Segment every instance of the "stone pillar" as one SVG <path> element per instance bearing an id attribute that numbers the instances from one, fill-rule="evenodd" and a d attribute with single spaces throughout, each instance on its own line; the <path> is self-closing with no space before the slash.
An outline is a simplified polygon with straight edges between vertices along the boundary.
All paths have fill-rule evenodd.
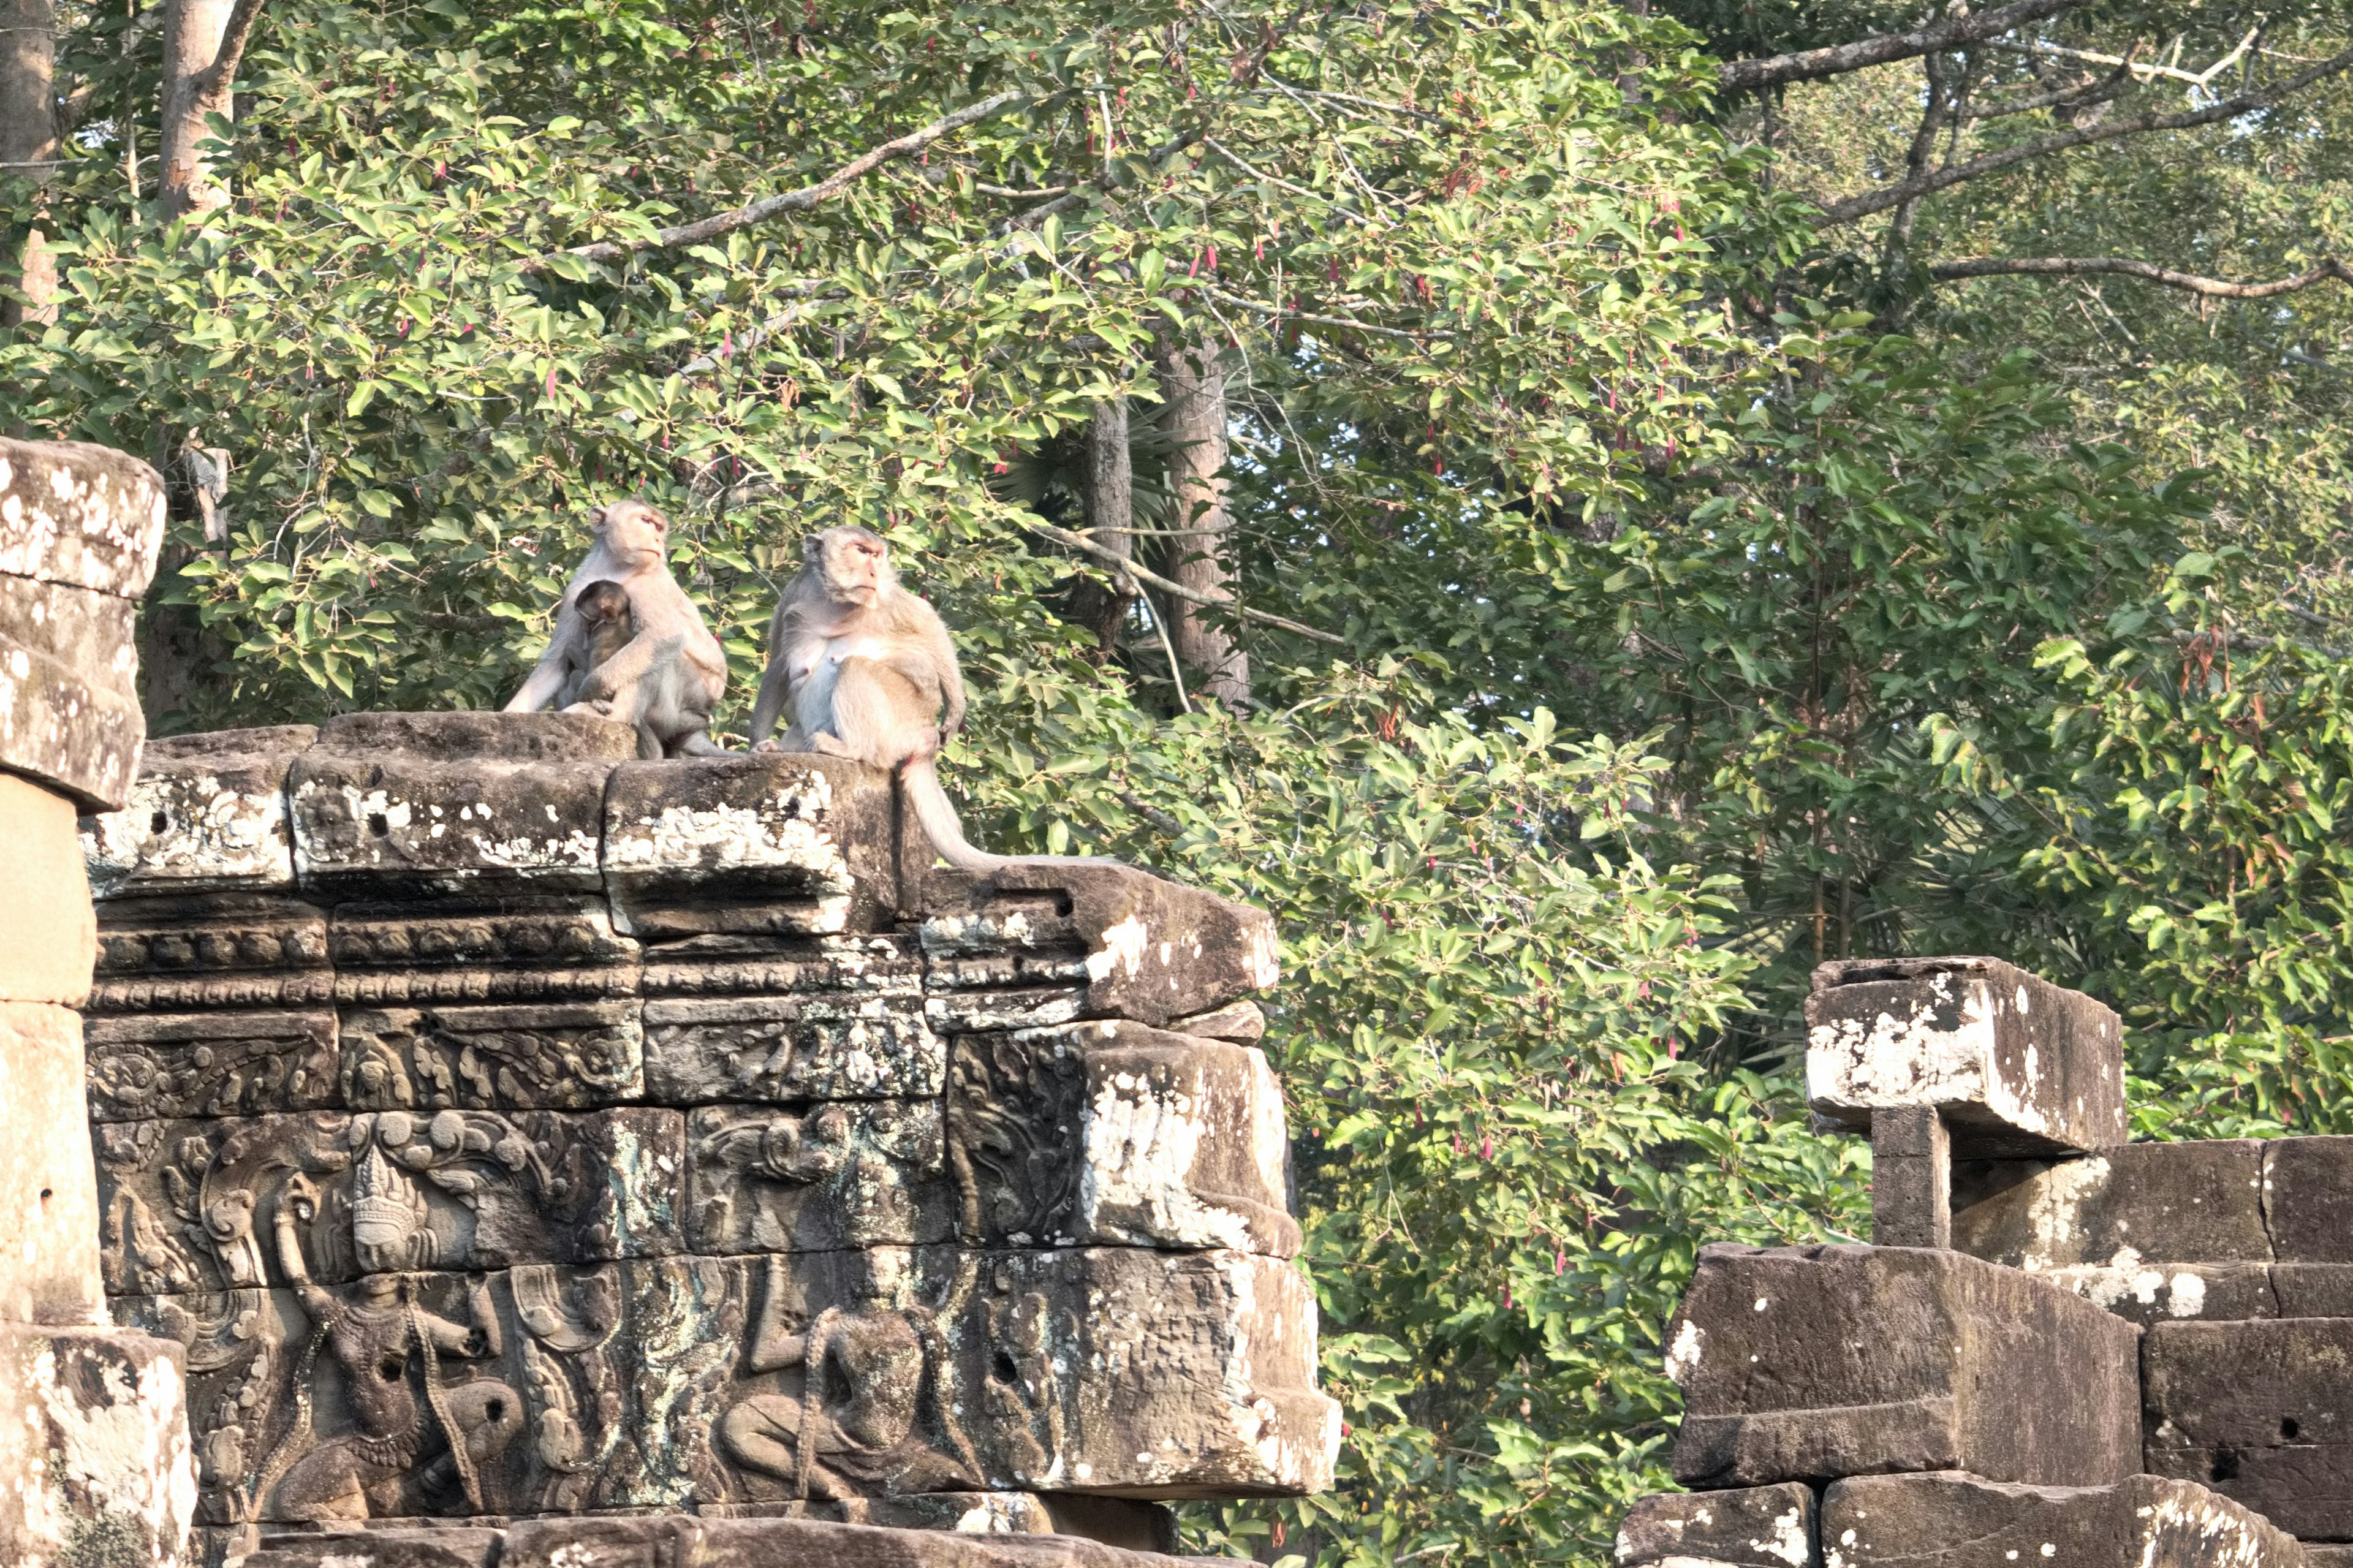
<path id="1" fill-rule="evenodd" d="M 0 1566 L 172 1564 L 179 1560 L 196 1501 L 179 1346 L 110 1325 L 100 1277 L 96 1174 L 85 1126 L 80 1006 L 90 989 L 96 952 L 94 919 L 75 826 L 78 811 L 119 808 L 136 773 L 145 728 L 134 693 L 133 617 L 160 547 L 165 506 L 160 479 L 144 464 L 98 446 L 0 442 L 0 836 L 8 867 L 0 910 Z"/>

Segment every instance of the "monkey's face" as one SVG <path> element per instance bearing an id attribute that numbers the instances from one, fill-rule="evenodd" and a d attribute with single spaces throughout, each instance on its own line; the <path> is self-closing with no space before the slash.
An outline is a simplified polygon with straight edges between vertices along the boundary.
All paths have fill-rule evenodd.
<path id="1" fill-rule="evenodd" d="M 666 558 L 669 522 L 662 513 L 640 501 L 622 500 L 591 513 L 591 521 L 608 552 L 624 569 L 636 570 L 662 563 Z"/>
<path id="2" fill-rule="evenodd" d="M 880 537 L 863 527 L 841 526 L 826 530 L 813 540 L 805 553 L 822 577 L 828 596 L 839 603 L 871 605 L 885 594 L 893 582 L 887 545 Z"/>

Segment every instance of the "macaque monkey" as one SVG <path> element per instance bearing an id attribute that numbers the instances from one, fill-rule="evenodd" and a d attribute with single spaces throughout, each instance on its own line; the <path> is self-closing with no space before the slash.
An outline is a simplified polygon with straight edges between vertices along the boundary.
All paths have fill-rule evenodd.
<path id="1" fill-rule="evenodd" d="M 630 724 L 638 731 L 640 757 L 724 754 L 705 732 L 727 679 L 723 651 L 667 567 L 668 520 L 652 507 L 630 499 L 597 509 L 590 514 L 597 542 L 566 586 L 550 646 L 505 710 L 535 711 L 556 704 L 567 711 L 594 711 Z M 617 648 L 606 652 L 615 622 L 605 584 L 617 589 L 627 604 L 628 634 Z M 605 607 L 593 615 L 583 606 L 584 596 Z"/>
<path id="2" fill-rule="evenodd" d="M 627 592 L 618 583 L 607 580 L 590 583 L 582 587 L 573 601 L 585 624 L 584 645 L 577 658 L 567 660 L 565 683 L 551 704 L 561 710 L 582 702 L 582 693 L 593 670 L 609 661 L 635 637 L 635 624 Z"/>
<path id="3" fill-rule="evenodd" d="M 981 876 L 1017 864 L 1050 863 L 1082 857 L 993 857 L 970 846 L 937 777 L 935 756 L 962 724 L 967 706 L 954 647 L 940 616 L 923 599 L 899 586 L 885 541 L 863 526 L 836 526 L 812 536 L 803 543 L 804 567 L 786 588 L 772 621 L 766 666 L 749 728 L 754 751 L 817 752 L 899 771 L 920 825 L 942 855 L 958 868 Z M 767 739 L 789 700 L 793 724 L 778 741 Z"/>

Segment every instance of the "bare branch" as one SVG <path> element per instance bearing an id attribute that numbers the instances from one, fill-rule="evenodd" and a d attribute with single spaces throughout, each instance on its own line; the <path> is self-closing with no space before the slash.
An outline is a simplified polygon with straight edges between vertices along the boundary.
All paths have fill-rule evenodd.
<path id="1" fill-rule="evenodd" d="M 786 214 L 810 209 L 833 196 L 881 164 L 919 151 L 944 136 L 1028 100 L 1020 90 L 1007 90 L 960 110 L 908 134 L 875 147 L 814 184 L 770 196 L 734 210 L 660 230 L 649 238 L 573 247 L 561 253 L 596 262 L 618 262 L 639 251 L 699 244 Z M 525 265 L 526 272 L 543 272 L 552 258 L 543 256 Z M 259 4 L 259 0 L 238 0 L 239 9 Z"/>
<path id="2" fill-rule="evenodd" d="M 1419 331 L 1379 325 L 1348 318 L 1314 314 L 1237 296 L 1212 286 L 1202 284 L 1202 290 L 1206 295 L 1235 308 L 1247 310 L 1272 318 L 1391 337 L 1419 343 L 1434 340 L 1451 340 L 1453 333 L 1442 331 Z"/>
<path id="3" fill-rule="evenodd" d="M 1874 36 L 1845 44 L 1767 58 L 1728 62 L 1719 69 L 1718 86 L 1729 94 L 1847 73 L 1872 66 L 1946 50 L 1997 36 L 2081 5 L 2085 0 L 2017 0 L 2016 4 L 1973 15 L 1954 16 L 1906 33 Z"/>
<path id="4" fill-rule="evenodd" d="M 1348 647 L 1346 638 L 1240 604 L 1229 598 L 1216 597 L 1175 583 L 1134 563 L 1130 558 L 1072 531 L 1030 517 L 1019 516 L 1020 525 L 1050 541 L 1098 558 L 1142 583 L 1192 603 L 1223 606 L 1242 617 L 1333 646 Z"/>
<path id="5" fill-rule="evenodd" d="M 194 88 L 200 101 L 226 89 L 234 79 L 253 29 L 267 0 L 237 0 L 222 35 L 222 42 L 212 64 L 196 78 Z"/>
<path id="6" fill-rule="evenodd" d="M 2137 134 L 2191 129 L 2224 121 L 2267 107 L 2313 83 L 2353 67 L 2352 48 L 2278 82 L 2197 110 L 2166 114 L 2150 113 L 2072 131 L 2031 143 L 1991 153 L 1826 205 L 1820 221 L 1833 225 L 1850 222 L 1969 180 L 2040 156 Z"/>
<path id="7" fill-rule="evenodd" d="M 2059 58 L 2115 67 L 2130 72 L 2135 79 L 2145 84 L 2160 77 L 2203 89 L 2216 77 L 2243 58 L 2261 35 L 2262 24 L 2250 29 L 2234 48 L 2200 72 L 2190 72 L 2173 66 L 2139 62 L 2131 56 L 2123 57 L 2066 47 L 2042 42 L 2025 44 L 1997 42 L 1991 47 L 2038 56 Z"/>
<path id="8" fill-rule="evenodd" d="M 2005 117 L 2048 109 L 2058 109 L 2073 111 L 2112 100 L 2135 84 L 2128 70 L 2120 67 L 2104 79 L 2088 79 L 2024 98 L 1961 106 L 1957 111 L 1957 118 L 1965 121 Z"/>
<path id="9" fill-rule="evenodd" d="M 1985 258 L 1934 264 L 1926 269 L 1932 279 L 1947 281 L 2001 275 L 2078 276 L 2106 274 L 2137 278 L 2206 297 L 2240 300 L 2264 300 L 2293 292 L 2332 279 L 2353 284 L 2353 268 L 2332 258 L 2311 270 L 2283 279 L 2259 283 L 2235 283 L 2162 268 L 2147 262 L 2120 258 Z"/>

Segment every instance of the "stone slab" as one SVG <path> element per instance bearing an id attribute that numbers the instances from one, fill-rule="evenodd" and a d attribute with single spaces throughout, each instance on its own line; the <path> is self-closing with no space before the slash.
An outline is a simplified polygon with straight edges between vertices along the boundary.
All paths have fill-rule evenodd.
<path id="1" fill-rule="evenodd" d="M 860 1100 L 797 1108 L 702 1107 L 690 1113 L 688 1234 L 692 1251 L 717 1254 L 823 1251 L 877 1244 L 912 1245 L 947 1242 L 955 1234 L 954 1203 L 943 1148 L 940 1106 L 936 1100 Z"/>
<path id="2" fill-rule="evenodd" d="M 833 758 L 779 754 L 632 763 L 616 770 L 606 807 L 604 866 L 618 917 L 626 929 L 646 936 L 683 937 L 704 933 L 817 933 L 871 929 L 893 888 L 890 782 L 883 772 Z"/>
<path id="3" fill-rule="evenodd" d="M 1818 1118 L 1835 1128 L 1867 1131 L 1877 1107 L 1934 1106 L 1946 1117 L 1956 1159 L 2109 1149 L 2126 1142 L 2120 1023 L 2105 1005 L 1991 958 L 1842 961 L 1818 967 L 1808 1004 L 1808 1099 Z"/>
<path id="4" fill-rule="evenodd" d="M 1621 1568 L 1648 1568 L 1677 1559 L 1696 1559 L 1744 1568 L 1808 1568 L 1819 1561 L 1815 1492 L 1810 1486 L 1793 1482 L 1763 1487 L 1704 1492 L 1655 1494 L 1637 1500 L 1630 1509 L 1616 1536 L 1615 1562 Z"/>
<path id="5" fill-rule="evenodd" d="M 975 983 L 1025 984 L 1020 959 L 1052 960 L 1074 947 L 1085 979 L 1084 1012 L 1092 1016 L 1122 1016 L 1160 1028 L 1178 1018 L 1223 1007 L 1279 980 L 1279 947 L 1270 914 L 1111 860 L 1014 865 L 978 881 L 962 872 L 906 869 L 922 852 L 913 847 L 902 858 L 902 900 L 913 882 L 927 952 L 965 959 Z M 900 824 L 903 842 L 921 846 L 921 830 L 908 816 Z"/>
<path id="6" fill-rule="evenodd" d="M 507 761 L 473 757 L 444 762 L 427 752 L 332 750 L 323 731 L 321 742 L 295 759 L 288 778 L 288 807 L 298 884 L 328 895 L 354 889 L 379 899 L 403 892 L 598 889 L 605 783 L 615 764 L 602 761 Z M 576 715 L 502 715 L 509 721 Z"/>
<path id="7" fill-rule="evenodd" d="M 1872 1198 L 1872 1241 L 1877 1245 L 1942 1248 L 1951 1246 L 1951 1164 L 1949 1131 L 1940 1112 L 1932 1106 L 1886 1106 L 1874 1111 L 1871 1133 L 1873 1152 Z"/>
<path id="8" fill-rule="evenodd" d="M 2138 1464 L 2137 1329 L 2049 1282 L 1951 1251 L 1845 1247 L 1768 1248 L 1708 1246 L 1668 1332 L 1667 1371 L 1684 1390 L 1686 1410 L 1671 1461 L 1677 1481 L 1691 1487 L 1725 1488 L 1895 1471 L 1963 1468 L 1995 1479 L 2063 1485 L 2107 1484 Z"/>
<path id="9" fill-rule="evenodd" d="M 774 1103 L 817 1099 L 889 1098 L 935 1095 L 945 1086 L 946 1047 L 927 1023 L 922 997 L 892 994 L 814 994 L 648 999 L 643 1007 L 648 1097 L 670 1104 L 732 1100 Z"/>
<path id="10" fill-rule="evenodd" d="M 294 878 L 291 842 L 285 818 L 284 782 L 295 756 L 315 741 L 315 727 L 304 725 L 237 730 L 153 740 L 146 748 L 138 777 L 121 808 L 83 819 L 82 844 L 93 887 L 100 897 L 225 889 L 291 890 Z"/>
<path id="11" fill-rule="evenodd" d="M 74 827 L 75 805 L 65 795 L 16 774 L 0 773 L 0 843 L 8 846 L 10 870 L 8 897 L 0 900 L 0 1000 L 78 1006 L 89 993 L 97 955 L 95 921 Z"/>
<path id="12" fill-rule="evenodd" d="M 488 1269 L 520 1264 L 580 1264 L 671 1255 L 683 1249 L 684 1114 L 674 1110 L 632 1107 L 583 1113 L 458 1111 L 285 1115 L 227 1121 L 101 1124 L 95 1137 L 110 1290 L 150 1295 L 260 1285 L 282 1275 L 276 1216 L 306 1204 L 297 1232 L 311 1279 L 338 1284 L 372 1272 L 423 1268 Z"/>
<path id="13" fill-rule="evenodd" d="M 135 602 L 146 590 L 161 547 L 165 521 L 165 494 L 160 477 L 145 462 L 111 448 L 79 442 L 26 442 L 0 437 L 0 574 L 78 587 Z"/>
<path id="14" fill-rule="evenodd" d="M 118 1329 L 38 1327 L 0 1322 L 0 1561 L 15 1568 L 92 1568 L 177 1563 L 195 1512 L 196 1486 L 185 1417 L 185 1384 L 177 1345 Z"/>
<path id="15" fill-rule="evenodd" d="M 146 723 L 136 695 L 135 603 L 100 592 L 0 574 L 0 767 L 60 791 L 89 811 L 121 805 L 134 778 Z"/>
<path id="16" fill-rule="evenodd" d="M 519 1522 L 507 1529 L 499 1568 L 778 1568 L 785 1564 L 826 1564 L 832 1568 L 1175 1568 L 1189 1560 L 1122 1549 L 1075 1536 L 1029 1533 L 987 1533 L 889 1528 L 800 1519 L 751 1520 L 674 1517 L 630 1520 L 537 1520 Z M 324 1568 L 319 1558 L 303 1560 Z"/>
<path id="17" fill-rule="evenodd" d="M 2353 1541 L 2353 1319 L 2285 1318 L 2268 1321 L 2162 1323 L 2148 1329 L 2144 1350 L 2145 1467 L 2153 1473 L 2199 1481 L 2261 1512 L 2298 1537 Z"/>
<path id="18" fill-rule="evenodd" d="M 316 1518 L 365 1497 L 366 1517 L 472 1516 L 791 1503 L 799 1494 L 797 1450 L 814 1357 L 826 1434 L 844 1420 L 871 1437 L 861 1446 L 823 1436 L 812 1458 L 815 1496 L 850 1499 L 981 1490 L 1091 1493 L 1133 1499 L 1298 1493 L 1328 1485 L 1338 1433 L 1338 1409 L 1314 1390 L 1313 1295 L 1290 1265 L 1239 1254 L 1100 1249 L 984 1253 L 878 1246 L 862 1252 L 628 1260 L 589 1268 L 523 1266 L 481 1275 L 421 1272 L 301 1286 L 268 1258 L 268 1286 L 115 1300 L 120 1318 L 186 1345 L 206 1523 Z M 414 1322 L 435 1334 L 435 1389 L 478 1459 L 470 1499 L 427 1387 Z"/>
<path id="19" fill-rule="evenodd" d="M 84 1073 L 80 1020 L 70 1009 L 51 1005 L 0 1002 L 0 1064 L 5 1064 L 8 1158 L 0 1163 L 0 1255 L 8 1264 L 0 1273 L 0 1321 L 57 1325 L 102 1323 L 106 1321 L 99 1254 L 97 1192 L 82 1106 Z"/>
<path id="20" fill-rule="evenodd" d="M 2304 1550 L 2295 1540 L 2258 1513 L 2191 1482 L 2141 1475 L 2102 1488 L 2041 1487 L 1991 1482 L 1972 1475 L 1945 1473 L 1859 1478 L 1833 1482 L 1822 1497 L 1821 1534 L 1827 1562 L 1843 1568 L 2003 1568 L 2045 1563 L 2073 1568 L 2305 1568 Z"/>
<path id="21" fill-rule="evenodd" d="M 338 1016 L 339 1081 L 343 1103 L 353 1110 L 462 1108 L 475 1110 L 583 1109 L 638 1100 L 646 1085 L 643 1031 L 635 1002 L 625 998 L 480 1006 L 341 1008 Z"/>
<path id="22" fill-rule="evenodd" d="M 2263 1199 L 2274 1255 L 2284 1263 L 2353 1264 L 2353 1227 L 2347 1224 L 2348 1208 L 2353 1205 L 2353 1136 L 2298 1136 L 2267 1141 L 2261 1145 L 2263 1154 Z"/>
<path id="23" fill-rule="evenodd" d="M 1172 1247 L 1225 1247 L 1278 1257 L 1295 1256 L 1302 1235 L 1287 1210 L 1288 1142 L 1279 1087 L 1261 1053 L 1251 1047 L 1160 1030 L 1122 1020 L 1099 1020 L 1054 1028 L 960 1037 L 955 1044 L 947 1112 L 952 1166 L 957 1175 L 965 1237 L 997 1244 L 1104 1244 Z"/>
<path id="24" fill-rule="evenodd" d="M 92 1016 L 81 1025 L 88 1049 L 89 1116 L 94 1122 L 301 1110 L 332 1106 L 340 1098 L 337 1076 L 337 1019 L 332 1009 L 274 1010 Z"/>

